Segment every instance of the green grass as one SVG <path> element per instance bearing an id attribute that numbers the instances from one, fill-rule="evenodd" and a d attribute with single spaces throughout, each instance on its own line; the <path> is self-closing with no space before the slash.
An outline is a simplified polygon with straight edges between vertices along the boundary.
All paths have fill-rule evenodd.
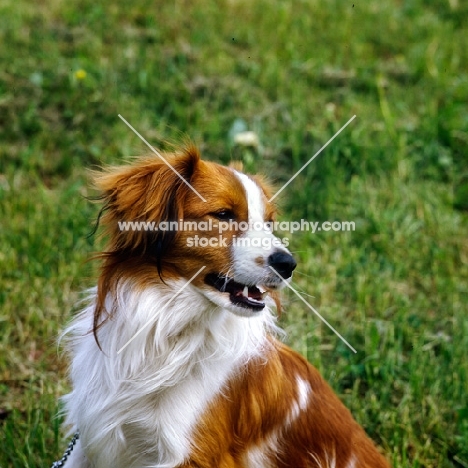
<path id="1" fill-rule="evenodd" d="M 82 289 L 95 283 L 96 265 L 85 261 L 100 247 L 96 238 L 87 238 L 99 207 L 89 203 L 86 169 L 147 151 L 118 117 L 119 112 L 157 147 L 188 135 L 199 144 L 205 157 L 225 163 L 238 156 L 253 170 L 265 173 L 281 187 L 354 113 L 358 117 L 282 194 L 283 219 L 355 220 L 356 232 L 292 235 L 289 244 L 300 261 L 294 284 L 358 351 L 355 355 L 293 295 L 286 293 L 283 320 L 291 344 L 317 366 L 396 467 L 468 467 L 468 322 L 465 311 L 468 300 L 468 105 L 467 5 L 457 0 L 360 2 L 206 0 L 163 2 L 67 2 L 56 0 L 43 4 L 23 0 L 0 3 L 0 243 L 0 467 L 48 467 L 67 447 L 59 428 L 57 398 L 67 391 L 66 362 L 56 346 L 56 337 L 70 318 Z M 257 153 L 233 147 L 229 134 L 238 118 L 259 135 L 261 147 Z M 76 76 L 78 69 L 87 72 L 83 80 Z"/>

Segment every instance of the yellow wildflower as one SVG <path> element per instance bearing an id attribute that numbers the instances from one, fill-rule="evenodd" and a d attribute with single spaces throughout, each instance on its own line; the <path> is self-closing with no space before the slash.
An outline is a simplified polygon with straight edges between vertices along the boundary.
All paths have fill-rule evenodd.
<path id="1" fill-rule="evenodd" d="M 78 69 L 80 70 L 75 71 L 75 78 L 80 81 L 85 79 L 87 75 L 86 71 L 82 69 Z"/>

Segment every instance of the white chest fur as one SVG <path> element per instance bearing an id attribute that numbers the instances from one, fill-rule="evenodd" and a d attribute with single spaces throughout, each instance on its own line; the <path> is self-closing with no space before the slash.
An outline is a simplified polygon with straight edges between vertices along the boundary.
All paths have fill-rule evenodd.
<path id="1" fill-rule="evenodd" d="M 91 332 L 95 291 L 91 291 L 90 305 L 81 312 L 66 332 L 70 337 L 68 346 L 72 357 L 71 372 L 73 391 L 64 398 L 67 423 L 80 431 L 82 448 L 95 466 L 132 467 L 173 467 L 183 462 L 190 452 L 192 431 L 207 405 L 218 392 L 231 374 L 244 362 L 260 353 L 266 344 L 265 330 L 274 326 L 272 315 L 267 308 L 256 316 L 248 318 L 239 317 L 214 305 L 190 285 L 174 298 L 185 281 L 174 281 L 165 286 L 138 290 L 128 282 L 120 285 L 118 297 L 107 299 L 106 309 L 115 308 L 115 314 L 99 329 L 100 351 Z M 119 352 L 137 332 L 138 336 Z"/>

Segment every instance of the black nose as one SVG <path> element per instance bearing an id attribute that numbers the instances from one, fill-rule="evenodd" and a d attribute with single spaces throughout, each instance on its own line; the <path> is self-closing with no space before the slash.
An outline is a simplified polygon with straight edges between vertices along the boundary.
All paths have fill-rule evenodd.
<path id="1" fill-rule="evenodd" d="M 281 251 L 276 251 L 268 257 L 268 264 L 282 277 L 286 279 L 292 276 L 292 271 L 296 268 L 297 264 L 293 257 L 289 253 Z"/>

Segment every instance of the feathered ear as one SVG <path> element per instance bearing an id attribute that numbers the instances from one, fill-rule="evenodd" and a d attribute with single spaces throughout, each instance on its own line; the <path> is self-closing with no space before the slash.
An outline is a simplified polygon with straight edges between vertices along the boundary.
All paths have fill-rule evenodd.
<path id="1" fill-rule="evenodd" d="M 177 230 L 158 231 L 147 227 L 146 229 L 140 224 L 140 230 L 128 223 L 154 223 L 154 227 L 163 222 L 178 221 L 183 215 L 183 200 L 190 189 L 186 183 L 190 183 L 200 158 L 198 150 L 191 145 L 180 154 L 162 155 L 168 164 L 157 156 L 137 160 L 134 164 L 121 167 L 112 167 L 94 176 L 94 186 L 101 192 L 104 203 L 102 223 L 111 240 L 106 255 L 122 255 L 143 256 L 154 259 L 160 275 L 163 257 L 175 239 Z"/>
<path id="2" fill-rule="evenodd" d="M 100 326 L 111 317 L 114 311 L 106 309 L 105 302 L 107 293 L 116 287 L 120 279 L 124 278 L 125 272 L 138 267 L 142 259 L 146 262 L 153 263 L 157 268 L 158 274 L 162 278 L 163 262 L 178 234 L 178 230 L 155 230 L 135 229 L 135 225 L 126 230 L 121 223 L 137 222 L 152 223 L 156 226 L 162 222 L 177 221 L 184 216 L 183 209 L 185 197 L 190 189 L 188 185 L 197 169 L 200 158 L 198 150 L 194 146 L 189 146 L 182 152 L 163 156 L 166 162 L 157 157 L 140 159 L 131 165 L 120 167 L 112 167 L 94 175 L 94 185 L 100 191 L 104 206 L 100 214 L 100 221 L 105 229 L 104 233 L 109 236 L 108 249 L 97 257 L 103 260 L 98 285 L 98 292 L 94 314 L 93 333 L 100 349 L 97 333 Z"/>

